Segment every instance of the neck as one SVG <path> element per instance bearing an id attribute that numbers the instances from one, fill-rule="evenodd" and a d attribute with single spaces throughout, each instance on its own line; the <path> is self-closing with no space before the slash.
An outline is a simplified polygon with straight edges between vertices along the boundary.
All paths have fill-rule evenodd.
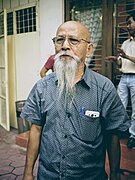
<path id="1" fill-rule="evenodd" d="M 130 38 L 135 39 L 135 31 L 131 31 L 133 32 L 130 32 Z"/>

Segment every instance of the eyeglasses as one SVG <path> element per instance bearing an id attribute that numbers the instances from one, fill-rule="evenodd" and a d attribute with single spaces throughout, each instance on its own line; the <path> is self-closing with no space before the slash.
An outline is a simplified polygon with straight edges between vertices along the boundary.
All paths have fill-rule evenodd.
<path id="1" fill-rule="evenodd" d="M 54 45 L 58 47 L 58 46 L 62 46 L 67 38 L 69 44 L 71 45 L 69 46 L 77 46 L 81 43 L 86 42 L 86 43 L 90 43 L 91 42 L 84 39 L 79 39 L 72 37 L 66 37 L 68 38 L 62 37 L 55 37 L 51 40 L 53 40 Z"/>
<path id="2" fill-rule="evenodd" d="M 134 20 L 128 20 L 127 23 L 127 25 L 130 25 L 135 22 Z"/>

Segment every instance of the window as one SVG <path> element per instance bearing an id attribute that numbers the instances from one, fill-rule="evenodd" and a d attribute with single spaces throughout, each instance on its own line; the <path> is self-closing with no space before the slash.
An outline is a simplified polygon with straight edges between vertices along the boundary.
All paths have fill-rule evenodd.
<path id="1" fill-rule="evenodd" d="M 7 35 L 13 35 L 13 12 L 9 12 L 11 13 L 7 13 Z"/>
<path id="2" fill-rule="evenodd" d="M 32 32 L 36 31 L 36 8 L 35 6 L 33 7 L 27 8 L 16 11 L 16 20 L 17 30 L 17 34 L 24 33 Z"/>
<path id="3" fill-rule="evenodd" d="M 0 17 L 0 35 L 3 35 L 4 33 L 4 14 L 1 14 Z"/>

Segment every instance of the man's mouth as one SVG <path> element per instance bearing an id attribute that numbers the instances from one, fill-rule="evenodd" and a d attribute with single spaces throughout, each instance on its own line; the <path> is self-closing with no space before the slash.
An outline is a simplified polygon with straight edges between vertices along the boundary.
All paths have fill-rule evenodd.
<path id="1" fill-rule="evenodd" d="M 69 57 L 67 58 L 71 57 L 69 58 L 73 57 L 67 54 L 64 54 L 59 57 L 64 58 Z"/>

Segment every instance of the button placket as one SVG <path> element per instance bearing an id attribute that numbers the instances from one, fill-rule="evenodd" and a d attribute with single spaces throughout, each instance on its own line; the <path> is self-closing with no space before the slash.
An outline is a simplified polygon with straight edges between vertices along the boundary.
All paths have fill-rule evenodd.
<path id="1" fill-rule="evenodd" d="M 67 149 L 68 141 L 68 135 L 65 133 L 69 131 L 66 130 L 68 130 L 66 125 L 66 121 L 68 121 L 68 120 L 71 116 L 71 115 L 68 111 L 69 107 L 69 103 L 66 104 L 65 109 L 65 118 L 63 124 L 63 137 L 62 141 L 61 154 L 60 169 L 60 179 L 65 179 L 66 173 L 65 175 L 66 169 L 66 161 L 67 163 L 66 159 L 66 155 L 67 151 L 68 147 Z M 68 100 L 67 98 L 67 102 L 68 102 Z"/>

